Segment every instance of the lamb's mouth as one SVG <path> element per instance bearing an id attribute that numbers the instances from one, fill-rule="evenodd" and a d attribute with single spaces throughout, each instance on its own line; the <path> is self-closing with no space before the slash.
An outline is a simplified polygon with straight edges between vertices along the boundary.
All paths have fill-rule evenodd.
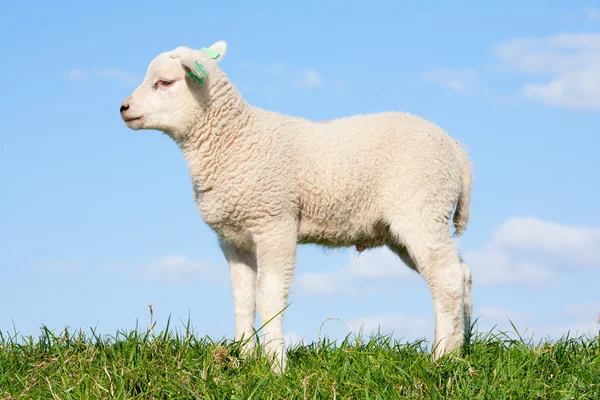
<path id="1" fill-rule="evenodd" d="M 144 117 L 142 116 L 136 116 L 138 117 L 124 118 L 124 122 L 127 123 L 137 120 L 140 120 Z"/>

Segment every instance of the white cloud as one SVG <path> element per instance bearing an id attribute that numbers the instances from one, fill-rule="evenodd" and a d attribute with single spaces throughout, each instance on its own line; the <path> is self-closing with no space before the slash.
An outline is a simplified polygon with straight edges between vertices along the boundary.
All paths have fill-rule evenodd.
<path id="1" fill-rule="evenodd" d="M 555 278 L 556 274 L 544 266 L 537 265 L 534 263 L 521 261 L 517 259 L 511 254 L 501 249 L 495 249 L 491 248 L 478 252 L 465 252 L 464 257 L 472 270 L 473 280 L 475 285 L 514 285 L 535 286 L 546 285 Z"/>
<path id="2" fill-rule="evenodd" d="M 591 22 L 600 22 L 600 9 L 590 8 L 588 7 L 583 10 L 586 19 Z"/>
<path id="3" fill-rule="evenodd" d="M 600 227 L 576 225 L 563 225 L 530 217 L 520 217 L 510 219 L 497 229 L 493 235 L 495 243 L 503 248 L 545 258 L 545 261 L 570 265 L 600 267 Z"/>
<path id="4" fill-rule="evenodd" d="M 323 86 L 323 78 L 319 72 L 312 68 L 308 68 L 301 72 L 301 77 L 300 82 L 303 87 L 308 88 L 317 88 Z"/>
<path id="5" fill-rule="evenodd" d="M 546 284 L 555 278 L 557 270 L 564 271 L 574 267 L 600 267 L 600 227 L 565 225 L 544 221 L 530 217 L 516 217 L 510 219 L 494 230 L 491 241 L 479 251 L 465 252 L 464 257 L 473 272 L 474 285 L 501 285 L 505 284 L 522 285 L 541 285 Z"/>
<path id="6" fill-rule="evenodd" d="M 87 70 L 75 68 L 65 73 L 65 78 L 68 80 L 85 80 L 91 78 L 116 80 L 122 84 L 130 86 L 135 85 L 141 82 L 142 78 L 135 74 L 130 73 L 126 71 L 114 68 L 106 68 Z"/>
<path id="7" fill-rule="evenodd" d="M 464 95 L 470 95 L 475 93 L 478 85 L 478 71 L 474 68 L 451 69 L 442 67 L 434 67 L 424 73 L 422 77 L 428 82 L 438 84 L 459 94 Z"/>
<path id="8" fill-rule="evenodd" d="M 326 295 L 355 292 L 360 288 L 390 279 L 413 278 L 418 276 L 404 264 L 398 256 L 386 248 L 380 248 L 367 250 L 359 254 L 353 250 L 349 251 L 349 261 L 347 265 L 330 272 L 307 273 L 300 275 L 297 279 L 300 291 L 307 293 Z"/>
<path id="9" fill-rule="evenodd" d="M 600 69 L 586 69 L 582 70 L 566 73 L 546 84 L 528 84 L 524 86 L 523 91 L 524 96 L 531 99 L 540 101 L 550 106 L 558 106 L 577 109 L 600 109 Z"/>
<path id="10" fill-rule="evenodd" d="M 208 259 L 198 260 L 193 260 L 179 255 L 163 256 L 150 265 L 139 268 L 138 272 L 143 276 L 147 278 L 157 280 L 171 284 L 178 285 L 201 282 L 214 284 L 215 283 L 223 284 L 227 282 L 227 275 L 228 271 L 225 265 L 218 264 Z"/>
<path id="11" fill-rule="evenodd" d="M 84 70 L 76 68 L 74 68 L 66 73 L 65 75 L 66 79 L 71 80 L 82 80 L 87 79 L 88 75 Z"/>
<path id="12" fill-rule="evenodd" d="M 492 52 L 498 57 L 500 70 L 506 72 L 522 73 L 527 79 L 519 91 L 519 96 L 530 101 L 538 102 L 551 107 L 558 107 L 581 110 L 600 110 L 600 33 L 570 33 L 541 37 L 523 37 L 510 40 L 492 47 Z M 441 67 L 435 67 L 421 75 L 426 81 L 441 85 L 462 95 L 475 94 L 480 86 L 477 69 L 473 68 L 452 69 Z M 585 9 L 585 17 L 589 20 L 600 20 L 600 11 L 596 9 Z M 498 95 L 488 93 L 487 97 L 498 98 Z"/>
<path id="13" fill-rule="evenodd" d="M 541 82 L 530 82 L 525 84 L 522 89 L 522 94 L 527 98 L 551 106 L 585 110 L 600 109 L 600 34 L 594 33 L 578 33 L 574 34 L 561 34 L 539 38 L 517 38 L 493 47 L 493 52 L 500 58 L 502 67 L 507 70 L 540 77 Z"/>
<path id="14" fill-rule="evenodd" d="M 600 327 L 597 317 L 600 312 L 600 304 L 580 304 L 570 305 L 552 314 L 551 319 L 542 322 L 541 318 L 530 312 L 518 312 L 500 307 L 493 306 L 475 307 L 473 311 L 473 323 L 477 317 L 476 332 L 482 333 L 491 332 L 497 334 L 502 331 L 510 337 L 514 338 L 518 337 L 512 325 L 513 323 L 520 335 L 527 340 L 533 336 L 534 340 L 549 339 L 555 340 L 569 333 L 570 337 L 577 337 L 581 335 L 592 337 L 598 334 Z"/>

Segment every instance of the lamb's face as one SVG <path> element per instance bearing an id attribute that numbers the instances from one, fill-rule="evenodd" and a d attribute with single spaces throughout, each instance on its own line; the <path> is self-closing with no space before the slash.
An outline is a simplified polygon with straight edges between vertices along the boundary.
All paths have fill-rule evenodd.
<path id="1" fill-rule="evenodd" d="M 185 105 L 191 101 L 191 93 L 186 82 L 186 74 L 179 61 L 170 57 L 168 53 L 163 53 L 154 59 L 149 66 L 143 82 L 124 102 L 121 106 L 121 115 L 127 126 L 132 129 L 155 129 L 167 132 L 171 132 L 182 123 L 181 118 Z"/>
<path id="2" fill-rule="evenodd" d="M 193 62 L 198 61 L 205 67 L 207 74 L 214 73 L 217 63 L 203 51 L 190 49 L 185 47 L 179 47 L 174 50 L 158 55 L 150 64 L 143 82 L 122 104 L 120 110 L 122 118 L 128 127 L 135 130 L 144 129 L 156 129 L 172 135 L 186 130 L 192 125 L 200 108 L 199 100 L 206 92 L 207 88 L 200 85 L 187 75 L 187 71 L 195 67 Z M 219 61 L 226 51 L 226 43 L 221 41 L 214 44 L 209 48 L 219 53 Z"/>

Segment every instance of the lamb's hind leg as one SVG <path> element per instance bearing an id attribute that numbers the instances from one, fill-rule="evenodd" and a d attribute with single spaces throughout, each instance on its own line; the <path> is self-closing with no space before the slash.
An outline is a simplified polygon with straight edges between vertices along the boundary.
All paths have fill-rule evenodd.
<path id="1" fill-rule="evenodd" d="M 418 225 L 397 219 L 390 224 L 390 231 L 398 249 L 405 247 L 410 259 L 408 260 L 426 281 L 432 294 L 435 314 L 434 358 L 438 358 L 461 346 L 464 341 L 465 333 L 465 273 L 456 249 L 450 238 L 449 232 L 446 225 L 429 226 L 426 222 Z M 413 229 L 408 229 L 409 225 Z"/>
<path id="2" fill-rule="evenodd" d="M 471 272 L 468 266 L 461 256 L 460 262 L 464 275 L 465 282 L 464 303 L 465 325 L 465 337 L 470 330 L 472 309 L 472 304 L 471 291 L 472 281 Z"/>

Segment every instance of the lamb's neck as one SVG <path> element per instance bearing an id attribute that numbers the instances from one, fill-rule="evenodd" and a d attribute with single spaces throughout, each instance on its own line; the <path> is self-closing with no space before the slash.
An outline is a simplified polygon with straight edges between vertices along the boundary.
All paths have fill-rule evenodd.
<path id="1" fill-rule="evenodd" d="M 191 176 L 195 186 L 199 191 L 204 192 L 213 189 L 216 183 L 221 159 L 226 158 L 228 154 L 235 151 L 235 147 L 242 146 L 244 128 L 251 124 L 252 114 L 252 108 L 247 104 L 238 90 L 224 77 L 211 85 L 205 108 L 201 110 L 194 127 L 184 142 L 179 144 L 186 159 Z"/>

